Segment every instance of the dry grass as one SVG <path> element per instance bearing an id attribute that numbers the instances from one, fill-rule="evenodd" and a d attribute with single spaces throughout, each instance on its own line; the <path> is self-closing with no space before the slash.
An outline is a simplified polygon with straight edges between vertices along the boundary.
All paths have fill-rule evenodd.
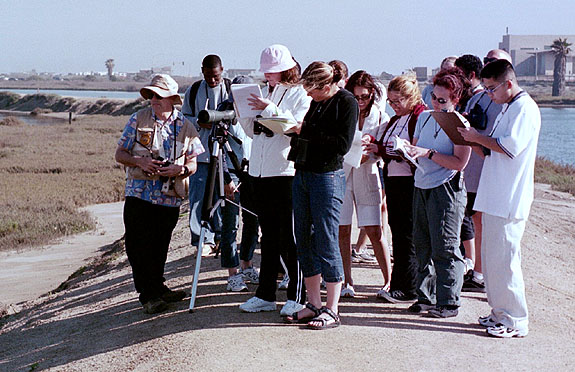
<path id="1" fill-rule="evenodd" d="M 565 192 L 575 195 L 575 167 L 567 164 L 559 164 L 542 157 L 538 157 L 535 166 L 535 181 L 541 183 L 550 184 L 553 190 Z"/>
<path id="2" fill-rule="evenodd" d="M 0 126 L 0 250 L 14 249 L 46 242 L 61 236 L 88 230 L 94 227 L 94 223 L 87 214 L 80 212 L 78 208 L 90 204 L 119 201 L 123 198 L 124 174 L 114 160 L 114 151 L 123 127 L 127 121 L 127 117 L 91 116 L 81 118 L 71 125 L 65 124 L 10 127 Z"/>

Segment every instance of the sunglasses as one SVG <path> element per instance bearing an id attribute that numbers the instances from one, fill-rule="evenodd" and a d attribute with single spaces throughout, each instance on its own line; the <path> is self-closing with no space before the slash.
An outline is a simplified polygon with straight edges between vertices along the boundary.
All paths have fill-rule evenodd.
<path id="1" fill-rule="evenodd" d="M 494 61 L 498 59 L 497 58 L 491 57 L 484 57 L 483 61 L 484 65 Z"/>
<path id="2" fill-rule="evenodd" d="M 503 81 L 503 82 L 499 84 L 493 88 L 488 88 L 485 86 L 483 86 L 486 93 L 488 94 L 492 94 L 500 87 L 508 81 Z"/>
<path id="3" fill-rule="evenodd" d="M 371 99 L 371 93 L 367 93 L 369 94 L 364 94 L 359 96 L 355 95 L 354 96 L 357 101 L 367 101 Z"/>
<path id="4" fill-rule="evenodd" d="M 152 96 L 151 94 L 150 99 L 156 98 L 157 100 L 161 100 L 165 98 L 160 96 L 157 93 L 153 92 L 152 91 Z"/>
<path id="5" fill-rule="evenodd" d="M 400 105 L 402 103 L 403 99 L 400 99 L 396 101 L 390 100 L 392 99 L 387 98 L 387 102 L 391 105 Z"/>
<path id="6" fill-rule="evenodd" d="M 438 98 L 432 91 L 431 96 L 432 100 L 436 100 L 439 104 L 446 104 L 447 102 L 447 100 L 443 98 Z"/>

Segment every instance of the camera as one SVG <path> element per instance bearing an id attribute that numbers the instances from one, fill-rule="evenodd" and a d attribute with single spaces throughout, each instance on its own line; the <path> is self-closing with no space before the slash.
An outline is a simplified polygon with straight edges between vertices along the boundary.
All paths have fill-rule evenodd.
<path id="1" fill-rule="evenodd" d="M 307 160 L 308 154 L 309 140 L 302 138 L 296 137 L 292 137 L 290 142 L 291 148 L 289 153 L 287 157 L 288 160 L 292 161 L 296 164 L 301 165 L 305 165 Z"/>
<path id="2" fill-rule="evenodd" d="M 487 126 L 487 122 L 488 120 L 486 112 L 482 109 L 480 105 L 476 103 L 470 111 L 467 118 L 473 128 L 480 130 L 485 130 Z"/>
<path id="3" fill-rule="evenodd" d="M 164 158 L 160 156 L 153 156 L 152 158 L 155 160 L 162 161 L 162 163 L 160 166 L 161 168 L 166 167 L 172 164 L 169 160 L 164 160 Z M 169 177 L 165 176 L 160 176 L 159 180 L 164 183 L 168 181 Z"/>

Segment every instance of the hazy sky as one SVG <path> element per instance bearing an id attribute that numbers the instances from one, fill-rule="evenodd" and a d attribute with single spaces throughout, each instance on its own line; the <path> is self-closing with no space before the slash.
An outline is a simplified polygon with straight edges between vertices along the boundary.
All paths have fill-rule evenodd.
<path id="1" fill-rule="evenodd" d="M 510 34 L 575 34 L 575 0 L 491 0 L 473 1 L 451 0 L 391 0 L 346 0 L 293 0 L 289 1 L 261 0 L 249 1 L 137 0 L 0 0 L 0 72 L 28 71 L 57 72 L 105 71 L 104 60 L 111 58 L 115 59 L 116 71 L 128 72 L 155 66 L 173 65 L 175 75 L 198 75 L 201 60 L 206 54 L 219 53 L 226 68 L 258 68 L 260 51 L 273 43 L 284 43 L 304 68 L 314 60 L 342 59 L 353 70 L 364 69 L 376 75 L 384 71 L 396 74 L 415 66 L 436 67 L 444 56 L 470 53 L 483 57 L 488 50 L 497 47 L 508 26 Z"/>

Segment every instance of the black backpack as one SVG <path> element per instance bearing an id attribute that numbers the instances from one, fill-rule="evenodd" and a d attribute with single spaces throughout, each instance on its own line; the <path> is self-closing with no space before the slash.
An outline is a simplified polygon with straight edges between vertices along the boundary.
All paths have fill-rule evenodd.
<path id="1" fill-rule="evenodd" d="M 199 80 L 199 81 L 194 82 L 190 90 L 189 100 L 188 102 L 190 107 L 192 111 L 190 115 L 194 117 L 198 114 L 195 111 L 195 102 L 200 85 L 203 80 Z M 229 96 L 231 93 L 231 80 L 227 78 L 223 78 L 227 93 L 228 93 Z"/>

